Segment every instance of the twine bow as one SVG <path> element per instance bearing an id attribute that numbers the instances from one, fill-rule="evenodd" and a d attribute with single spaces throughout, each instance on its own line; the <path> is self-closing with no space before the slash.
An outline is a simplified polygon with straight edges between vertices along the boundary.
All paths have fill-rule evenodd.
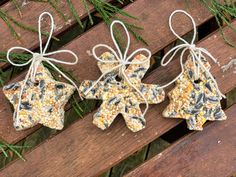
<path id="1" fill-rule="evenodd" d="M 51 62 L 69 65 L 73 65 L 77 64 L 78 60 L 78 59 L 77 55 L 73 52 L 69 50 L 59 50 L 52 52 L 50 52 L 46 53 L 47 48 L 48 50 L 49 43 L 52 37 L 54 26 L 54 21 L 52 15 L 48 12 L 44 12 L 39 16 L 38 23 L 38 35 L 39 39 L 40 53 L 36 53 L 26 48 L 22 47 L 13 47 L 8 50 L 7 55 L 7 60 L 13 65 L 18 67 L 22 67 L 30 64 L 29 70 L 28 71 L 26 75 L 22 86 L 20 91 L 18 107 L 14 113 L 15 121 L 15 125 L 19 125 L 19 117 L 18 119 L 20 107 L 22 100 L 22 95 L 26 85 L 27 81 L 30 80 L 35 83 L 35 79 L 37 72 L 37 70 L 42 61 L 46 62 L 51 66 L 58 72 L 76 88 L 79 93 L 79 90 L 76 84 L 57 67 Z M 22 50 L 32 54 L 32 58 L 26 62 L 21 64 L 15 63 L 10 59 L 10 53 L 14 50 Z M 42 40 L 41 27 L 41 21 L 46 14 L 50 17 L 51 24 L 50 28 L 51 27 L 48 39 L 47 40 L 45 47 L 43 48 Z M 75 60 L 71 62 L 63 61 L 57 59 L 51 58 L 49 56 L 54 54 L 58 54 L 59 53 L 68 53 L 72 55 L 75 59 Z"/>
<path id="2" fill-rule="evenodd" d="M 123 22 L 116 20 L 115 20 L 111 23 L 110 28 L 110 32 L 112 40 L 116 48 L 117 52 L 114 50 L 109 46 L 105 44 L 99 44 L 93 47 L 92 52 L 92 54 L 97 61 L 104 63 L 110 63 L 112 64 L 117 63 L 118 65 L 111 68 L 106 72 L 101 75 L 95 82 L 85 93 L 85 95 L 94 88 L 103 77 L 107 74 L 117 69 L 119 69 L 119 71 L 118 75 L 122 78 L 126 80 L 130 86 L 136 90 L 138 92 L 145 102 L 146 106 L 146 108 L 142 115 L 144 117 L 149 107 L 147 99 L 145 97 L 138 88 L 135 87 L 131 82 L 125 72 L 127 65 L 140 64 L 142 64 L 148 61 L 151 57 L 151 53 L 148 49 L 144 48 L 140 48 L 131 53 L 128 57 L 127 55 L 130 44 L 130 38 L 129 33 L 126 27 Z M 113 27 L 116 24 L 120 24 L 123 28 L 125 31 L 127 38 L 127 43 L 124 54 L 122 54 L 121 50 L 114 36 Z M 106 61 L 99 58 L 96 53 L 96 49 L 100 47 L 103 47 L 109 50 L 115 56 L 116 60 L 112 61 Z M 148 57 L 144 60 L 139 62 L 130 61 L 133 57 L 135 55 L 140 52 L 146 52 L 148 53 Z"/>
<path id="3" fill-rule="evenodd" d="M 214 83 L 215 84 L 216 90 L 220 96 L 221 97 L 225 98 L 225 95 L 221 93 L 219 89 L 216 81 L 209 70 L 204 65 L 201 60 L 201 58 L 207 59 L 206 58 L 205 56 L 209 57 L 213 62 L 218 64 L 219 66 L 219 63 L 216 58 L 213 57 L 210 52 L 205 49 L 201 47 L 197 47 L 194 43 L 196 38 L 197 33 L 196 24 L 192 16 L 185 11 L 181 10 L 176 10 L 170 15 L 169 20 L 169 25 L 170 29 L 175 36 L 184 43 L 180 44 L 174 47 L 166 53 L 161 62 L 161 65 L 164 66 L 168 65 L 176 55 L 178 51 L 182 50 L 182 51 L 180 55 L 181 73 L 174 79 L 170 82 L 165 85 L 164 85 L 159 88 L 164 88 L 175 82 L 183 74 L 184 70 L 184 66 L 183 61 L 184 55 L 188 50 L 190 53 L 191 59 L 193 60 L 194 70 L 194 79 L 198 81 L 199 77 L 200 69 L 206 72 L 206 73 L 211 79 Z M 178 13 L 182 13 L 186 15 L 186 16 L 190 18 L 193 26 L 193 36 L 191 42 L 192 43 L 189 43 L 175 32 L 172 26 L 172 20 L 173 16 Z M 168 60 L 167 61 L 168 56 L 169 58 Z M 171 54 L 170 58 L 169 56 Z"/>

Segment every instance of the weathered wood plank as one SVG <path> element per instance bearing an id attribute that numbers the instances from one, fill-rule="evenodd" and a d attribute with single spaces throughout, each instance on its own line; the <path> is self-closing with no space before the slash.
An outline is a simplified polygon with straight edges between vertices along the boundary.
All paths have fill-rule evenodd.
<path id="1" fill-rule="evenodd" d="M 204 128 L 204 131 L 200 132 L 194 132 L 187 136 L 170 147 L 163 152 L 159 154 L 131 172 L 126 175 L 126 177 L 165 177 L 170 176 L 199 177 L 231 176 L 236 170 L 236 150 L 235 152 L 236 144 L 235 130 L 236 122 L 235 116 L 236 114 L 236 105 L 234 105 L 225 111 L 228 117 L 228 120 L 216 124 L 212 123 Z"/>
<path id="2" fill-rule="evenodd" d="M 12 17 L 19 22 L 20 22 L 37 29 L 38 27 L 38 19 L 39 15 L 43 12 L 50 12 L 53 16 L 56 24 L 54 32 L 55 36 L 65 31 L 70 27 L 76 23 L 76 21 L 71 13 L 66 1 L 58 1 L 57 4 L 60 9 L 63 9 L 64 14 L 69 18 L 67 22 L 47 3 L 36 2 L 30 1 L 25 2 L 24 0 L 19 0 L 19 4 L 21 8 L 22 18 L 19 16 L 18 11 L 12 2 L 8 2 L 0 7 L 0 9 L 8 13 Z M 32 50 L 36 49 L 39 45 L 38 36 L 37 34 L 23 29 L 16 26 L 15 24 L 11 23 L 16 31 L 20 38 L 19 40 L 14 37 L 11 33 L 8 27 L 4 21 L 0 18 L 0 51 L 7 51 L 10 47 L 15 46 L 23 46 Z M 82 1 L 71 0 L 82 20 L 84 18 L 88 15 L 87 14 Z M 43 31 L 49 31 L 49 21 L 45 22 L 47 23 L 42 23 Z M 90 6 L 90 12 L 94 11 L 94 8 Z M 4 65 L 4 63 L 0 63 L 0 67 Z"/>
<path id="3" fill-rule="evenodd" d="M 0 175 L 7 176 L 13 175 L 30 176 L 33 174 L 36 176 L 95 176 L 100 174 L 115 164 L 126 158 L 131 154 L 152 141 L 170 129 L 178 124 L 181 120 L 166 119 L 161 116 L 163 110 L 169 102 L 167 100 L 161 104 L 151 106 L 146 116 L 147 126 L 145 130 L 135 133 L 130 132 L 125 126 L 123 120 L 118 118 L 108 130 L 104 132 L 94 127 L 92 123 L 92 117 L 93 113 L 89 114 L 83 119 L 73 124 L 69 128 L 47 141 L 31 152 L 25 155 L 27 162 L 23 162 L 19 160 L 8 166 L 0 172 Z M 217 33 L 199 43 L 199 46 L 205 47 L 217 57 L 222 64 L 226 63 L 229 57 L 235 53 L 235 49 L 230 48 L 222 39 L 218 33 Z M 170 64 L 171 68 L 171 71 L 164 68 L 159 68 L 150 74 L 143 82 L 148 82 L 156 83 L 161 80 L 165 82 L 180 72 L 178 66 L 178 61 L 177 59 Z M 225 73 L 225 77 L 223 77 L 220 68 L 216 65 L 212 65 L 212 72 L 213 74 L 219 82 L 219 86 L 223 93 L 225 93 L 236 86 L 236 78 L 229 72 Z M 225 30 L 226 35 L 232 36 L 232 41 L 236 42 L 236 37 L 234 33 L 227 28 Z M 147 2 L 144 0 L 136 3 L 143 7 Z M 151 1 L 153 2 L 152 6 L 154 6 L 156 1 Z M 136 7 L 134 4 L 128 8 Z M 232 24 L 236 27 L 236 21 Z M 212 124 L 220 124 L 219 122 L 215 122 Z M 168 12 L 169 7 L 164 10 Z M 230 83 L 226 81 L 230 78 Z M 75 44 L 75 47 L 80 47 Z M 135 8 L 136 10 L 140 11 L 139 9 Z"/>
<path id="4" fill-rule="evenodd" d="M 110 172 L 110 177 L 119 177 L 123 176 L 128 172 L 134 169 L 138 166 L 142 164 L 146 160 L 154 156 L 159 153 L 163 150 L 167 148 L 170 144 L 166 141 L 160 138 L 157 138 L 157 139 L 148 145 L 147 145 L 140 150 L 136 152 L 116 165 L 117 166 L 112 167 L 110 171 L 107 172 Z"/>
<path id="5" fill-rule="evenodd" d="M 168 29 L 168 17 L 172 11 L 178 8 L 185 8 L 185 3 L 181 1 L 169 1 L 171 0 L 166 1 L 162 0 L 157 2 L 155 1 L 139 0 L 124 9 L 134 15 L 141 19 L 137 22 L 139 26 L 143 26 L 146 30 L 142 31 L 142 35 L 149 43 L 148 48 L 154 53 L 158 51 L 166 46 L 170 43 L 175 40 L 175 38 Z M 80 59 L 78 65 L 67 67 L 69 69 L 73 72 L 74 76 L 81 80 L 88 79 L 97 79 L 100 74 L 95 61 L 92 57 L 88 56 L 87 51 L 92 49 L 91 48 L 95 45 L 101 42 L 107 43 L 112 45 L 109 32 L 106 26 L 103 23 L 98 25 L 94 28 L 87 32 L 86 34 L 79 37 L 63 48 L 71 50 L 77 53 Z M 25 137 L 30 133 L 34 131 L 34 129 L 29 130 L 21 132 L 16 132 L 12 126 L 12 114 L 10 109 L 8 103 L 2 94 L 0 94 L 0 103 L 2 104 L 0 117 L 1 122 L 0 127 L 0 136 L 5 140 L 10 143 L 15 142 Z M 200 3 L 195 1 L 191 1 L 194 8 L 189 9 L 191 13 L 196 19 L 198 25 L 203 23 L 211 17 L 209 13 Z M 180 32 L 181 35 L 185 34 L 190 31 L 192 27 L 187 18 L 182 18 L 180 15 L 179 19 L 182 19 L 179 26 L 176 25 L 176 29 Z M 143 47 L 143 43 L 136 43 L 132 38 L 132 46 L 130 50 L 131 51 L 136 48 Z M 57 55 L 66 60 L 71 59 L 67 56 Z M 160 11 L 156 11 L 157 8 Z M 151 12 L 157 12 L 155 13 L 149 13 Z M 200 11 L 203 13 L 198 13 Z M 145 9 L 142 7 L 145 6 Z"/>
<path id="6" fill-rule="evenodd" d="M 32 1 L 27 3 L 21 7 L 21 11 L 23 15 L 23 20 L 19 15 L 16 8 L 12 3 L 13 2 L 8 2 L 2 6 L 1 5 L 1 10 L 6 11 L 9 15 L 13 17 L 18 21 L 22 22 L 33 27 L 37 28 L 38 24 L 38 18 L 41 13 L 45 11 L 49 12 L 53 15 L 56 26 L 54 33 L 55 36 L 65 31 L 76 23 L 76 21 L 73 17 L 65 1 L 58 1 L 58 7 L 63 9 L 63 11 L 68 18 L 68 22 L 65 22 L 62 18 L 53 8 L 48 5 L 50 4 L 35 2 Z M 10 47 L 18 45 L 23 46 L 32 50 L 36 49 L 39 45 L 38 36 L 36 33 L 33 33 L 16 27 L 16 30 L 21 37 L 20 40 L 16 40 L 11 34 L 9 29 L 2 19 L 0 19 L 0 51 L 7 51 Z M 0 97 L 1 109 L 0 107 L 1 119 L 4 123 L 0 125 L 0 137 L 10 143 L 14 143 L 24 138 L 31 133 L 41 126 L 37 126 L 31 129 L 21 132 L 16 132 L 12 126 L 12 119 L 10 118 L 12 114 L 12 110 L 10 109 L 10 105 L 5 98 L 3 94 L 1 88 L 0 93 Z M 77 10 L 78 14 L 82 20 L 87 16 L 87 12 L 84 7 L 82 1 L 76 1 L 72 0 L 73 4 Z M 48 29 L 49 22 L 46 24 L 42 24 L 43 31 Z M 22 74 L 20 76 L 11 81 L 16 81 L 24 78 Z M 94 12 L 94 9 L 91 5 L 89 8 L 90 12 Z M 5 66 L 5 63 L 0 63 L 0 67 Z M 23 3 L 23 0 L 22 0 L 19 4 Z"/>

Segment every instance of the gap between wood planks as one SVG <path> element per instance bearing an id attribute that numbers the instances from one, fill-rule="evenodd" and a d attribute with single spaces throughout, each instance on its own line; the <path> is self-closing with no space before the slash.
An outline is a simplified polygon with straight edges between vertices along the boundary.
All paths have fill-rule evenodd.
<path id="1" fill-rule="evenodd" d="M 22 18 L 19 16 L 18 11 L 15 6 L 13 2 L 9 1 L 4 3 L 0 8 L 7 13 L 17 21 L 18 21 L 36 29 L 38 29 L 38 18 L 41 13 L 45 11 L 49 12 L 53 15 L 56 26 L 54 30 L 54 36 L 59 36 L 59 34 L 70 33 L 70 28 L 72 28 L 79 25 L 72 14 L 66 2 L 67 1 L 58 1 L 57 5 L 61 9 L 63 9 L 64 14 L 69 18 L 66 22 L 48 3 L 42 2 L 37 2 L 29 1 L 23 6 L 21 6 Z M 38 36 L 37 34 L 21 28 L 15 26 L 15 24 L 11 23 L 16 31 L 20 35 L 20 39 L 16 39 L 11 33 L 8 27 L 4 21 L 0 18 L 0 35 L 1 51 L 7 51 L 10 47 L 15 46 L 23 46 L 31 50 L 36 50 L 39 45 Z M 82 22 L 86 21 L 88 18 L 87 11 L 84 7 L 83 2 L 81 1 L 72 0 L 72 2 L 79 15 Z M 49 31 L 49 22 L 47 19 L 47 22 L 42 24 L 43 31 Z M 93 6 L 89 5 L 89 11 L 92 15 L 96 12 Z M 8 63 L 0 63 L 0 68 L 4 68 L 8 66 Z M 44 44 L 46 41 L 46 37 L 44 37 L 43 42 Z M 95 19 L 95 23 L 88 28 L 97 24 Z M 112 2 L 112 0 L 107 0 L 107 2 Z M 82 28 L 79 29 L 82 30 Z"/>
<path id="2" fill-rule="evenodd" d="M 1 6 L 8 2 L 10 0 L 3 0 L 0 2 L 0 6 Z"/>
<path id="3" fill-rule="evenodd" d="M 55 35 L 61 34 L 65 37 L 67 33 L 70 33 L 69 28 L 73 27 L 76 22 L 74 18 L 70 16 L 69 19 L 72 22 L 69 24 L 65 24 L 65 23 L 59 16 L 51 7 L 45 6 L 45 3 L 40 3 L 30 2 L 22 8 L 22 13 L 26 15 L 24 16 L 29 16 L 32 18 L 25 18 L 26 23 L 37 28 L 38 15 L 42 12 L 47 10 L 53 14 L 56 23 L 58 27 L 55 33 Z M 2 49 L 0 50 L 6 50 L 11 47 L 17 45 L 21 45 L 30 48 L 31 50 L 35 50 L 37 48 L 38 44 L 38 36 L 39 35 L 35 34 L 33 36 L 31 32 L 22 30 L 21 39 L 22 37 L 21 41 L 18 41 L 10 34 L 8 29 L 6 25 L 4 26 L 3 20 L 2 22 L 0 18 L 0 24 L 2 23 L 3 28 L 0 29 L 0 32 L 2 29 L 2 33 L 0 33 L 0 38 L 8 38 L 8 40 L 1 41 Z M 72 1 L 80 14 L 81 20 L 85 20 L 87 16 L 86 17 L 87 13 L 84 9 L 82 12 L 83 6 L 82 1 L 76 1 L 74 2 Z M 17 16 L 16 10 L 12 3 L 10 1 L 0 8 L 7 10 L 6 11 L 12 16 Z M 12 144 L 20 140 L 12 140 L 4 139 L 8 142 Z M 65 45 L 63 44 L 58 44 L 60 45 L 54 43 L 53 48 L 56 49 L 60 46 Z M 90 12 L 92 13 L 96 12 L 93 10 L 95 9 L 90 6 Z M 69 13 L 69 9 L 65 8 L 65 13 Z M 61 3 L 60 7 L 65 5 L 64 4 L 60 2 Z M 16 19 L 21 21 L 20 17 L 16 18 Z M 2 107 L 1 112 L 6 108 Z M 0 68 L 2 64 L 5 66 L 2 62 L 1 64 L 0 62 Z M 22 79 L 24 73 L 23 72 L 21 76 Z M 6 99 L 3 99 L 2 102 L 5 102 Z M 0 138 L 1 136 L 1 127 L 0 129 Z M 108 0 L 109 3 L 112 0 Z M 9 108 L 9 105 L 6 106 Z M 35 128 L 37 129 L 39 126 Z M 33 13 L 36 12 L 38 13 Z M 28 14 L 30 13 L 31 15 Z M 21 133 L 16 133 L 19 134 Z"/>
<path id="4" fill-rule="evenodd" d="M 36 126 L 36 127 L 24 132 L 25 133 L 21 133 L 24 135 L 20 136 L 20 138 L 16 139 L 15 142 L 18 141 L 23 138 L 27 136 L 25 135 L 28 135 L 32 132 L 39 128 L 41 126 Z M 9 125 L 10 124 L 10 128 L 12 128 L 13 130 L 12 129 L 13 132 L 13 136 L 15 132 L 15 130 L 13 129 L 11 125 L 13 124 L 10 123 L 9 123 L 8 125 L 9 128 Z M 12 136 L 12 133 L 8 133 L 10 134 L 7 134 L 7 136 Z M 5 115 L 4 117 L 10 117 L 10 113 L 9 116 Z M 8 122 L 10 122 L 11 122 L 11 119 L 9 119 Z M 20 135 L 19 134 L 18 131 L 16 134 Z M 210 18 L 209 16 L 208 18 Z M 174 40 L 173 38 L 172 40 Z"/>
<path id="5" fill-rule="evenodd" d="M 11 133 L 9 134 L 11 136 L 12 134 Z M 6 116 L 6 117 L 10 117 L 10 116 Z M 15 132 L 13 128 L 13 132 Z M 97 68 L 95 68 L 95 71 Z M 9 119 L 11 121 L 11 119 Z M 32 131 L 33 129 L 31 129 Z M 11 124 L 10 125 L 11 126 Z M 29 130 L 29 131 L 31 131 Z M 26 132 L 26 133 L 28 133 Z M 172 39 L 173 40 L 173 39 Z M 5 116 L 4 116 L 5 117 Z M 37 127 L 36 128 L 37 128 Z M 25 133 L 25 132 L 24 132 Z"/>
<path id="6" fill-rule="evenodd" d="M 163 135 L 136 152 L 116 165 L 100 176 L 101 177 L 111 177 L 122 176 L 128 172 L 132 170 L 147 160 L 161 152 L 165 149 L 169 147 L 170 145 L 171 144 L 177 141 L 191 132 L 187 127 L 186 123 L 187 122 L 183 121 L 181 123 L 164 134 Z M 215 20 L 216 19 L 212 19 L 198 27 L 198 35 L 197 40 L 200 40 L 218 29 L 218 26 Z M 180 41 L 175 41 L 175 42 L 164 49 L 158 52 L 152 56 L 151 61 L 152 65 L 150 68 L 148 73 L 159 66 L 160 66 L 160 62 L 159 62 L 164 55 L 165 51 L 167 52 L 169 50 L 176 45 Z M 190 32 L 183 36 L 183 38 L 188 41 L 191 40 L 192 34 L 194 33 Z M 228 95 L 232 97 L 232 93 L 228 93 L 227 96 L 228 99 Z M 227 102 L 228 104 L 228 100 L 227 98 Z"/>
<path id="7" fill-rule="evenodd" d="M 236 109 L 236 104 L 235 104 L 229 108 L 225 111 L 229 120 L 216 123 L 211 123 L 204 127 L 204 131 L 200 132 L 193 132 L 172 145 L 161 153 L 157 155 L 137 168 L 124 176 L 127 177 L 136 177 L 147 176 L 154 177 L 159 176 L 163 177 L 168 176 L 200 176 L 208 177 L 213 176 L 230 176 L 234 174 L 236 170 L 236 158 L 235 145 L 236 147 L 235 131 L 236 119 L 235 121 Z"/>
<path id="8" fill-rule="evenodd" d="M 101 177 L 111 177 L 122 176 L 126 174 L 131 171 L 132 171 L 146 161 L 160 153 L 161 153 L 166 149 L 172 144 L 175 143 L 180 140 L 184 137 L 188 135 L 193 131 L 188 130 L 186 123 L 186 121 L 182 121 L 182 122 L 155 140 L 133 154 L 116 165 L 109 170 L 105 173 L 100 176 Z M 227 93 L 227 103 L 223 108 L 223 109 L 227 108 L 227 109 L 231 106 L 236 103 L 236 89 L 233 90 Z M 211 122 L 207 122 L 205 126 L 209 125 L 210 123 L 214 124 Z M 146 159 L 144 156 L 146 153 Z"/>
<path id="9" fill-rule="evenodd" d="M 168 29 L 168 17 L 171 12 L 177 8 L 185 8 L 184 2 L 174 1 L 164 1 L 152 2 L 148 1 L 148 3 L 144 0 L 138 0 L 124 9 L 129 12 L 138 17 L 140 20 L 139 24 L 146 29 L 141 33 L 147 41 L 150 41 L 148 48 L 154 53 L 160 50 L 172 42 L 176 39 L 171 33 Z M 78 65 L 69 67 L 67 69 L 72 71 L 75 77 L 81 80 L 88 79 L 96 79 L 100 74 L 95 61 L 90 57 L 88 56 L 87 51 L 91 49 L 94 45 L 100 42 L 111 43 L 109 32 L 106 26 L 102 23 L 93 28 L 83 35 L 77 38 L 63 48 L 69 49 L 76 52 L 80 59 Z M 8 142 L 16 142 L 30 134 L 35 129 L 30 129 L 26 131 L 16 132 L 12 126 L 12 112 L 9 108 L 9 105 L 6 100 L 2 94 L 0 94 L 0 102 L 3 103 L 2 109 L 2 113 L 0 116 L 0 120 L 2 120 L 2 124 L 0 124 L 0 136 Z M 210 19 L 212 17 L 206 9 L 199 2 L 193 1 L 191 2 L 195 8 L 189 9 L 191 13 L 196 19 L 197 24 L 199 25 Z M 177 30 L 183 35 L 190 31 L 192 27 L 187 18 L 181 18 L 183 19 L 178 26 L 176 25 Z M 132 45 L 130 50 L 131 52 L 134 48 L 143 47 L 143 44 L 135 42 L 134 38 L 132 36 Z M 160 9 L 160 12 L 150 14 L 149 10 L 153 11 L 157 8 Z M 144 10 L 142 7 L 145 3 L 149 4 Z M 167 20 L 158 20 L 155 16 L 160 16 L 161 18 Z M 202 12 L 200 15 L 197 10 L 201 10 Z M 98 35 L 99 31 L 104 31 L 104 32 Z M 69 60 L 68 56 L 63 59 Z M 87 66 L 91 66 L 88 69 Z"/>
<path id="10" fill-rule="evenodd" d="M 31 152 L 25 155 L 28 161 L 25 163 L 19 160 L 5 168 L 0 174 L 4 175 L 17 173 L 16 174 L 24 176 L 30 176 L 30 174 L 34 174 L 40 176 L 60 175 L 79 176 L 91 176 L 100 174 L 115 164 L 116 164 L 150 142 L 181 122 L 180 120 L 164 119 L 161 115 L 162 110 L 166 107 L 168 102 L 167 100 L 159 105 L 151 106 L 146 117 L 147 121 L 147 126 L 145 130 L 135 134 L 131 133 L 125 126 L 122 120 L 116 120 L 108 131 L 103 132 L 92 125 L 91 121 L 93 113 L 87 115 L 86 118 L 75 123 L 67 129 L 41 145 Z M 224 42 L 218 33 L 213 33 L 212 35 L 199 42 L 200 46 L 208 49 L 223 64 L 227 63 L 229 58 L 235 53 L 235 49 L 231 48 L 226 44 Z M 167 69 L 165 68 L 159 68 L 150 73 L 150 75 L 143 81 L 146 83 L 162 83 L 176 76 L 179 72 L 179 68 L 175 67 L 179 62 L 176 58 Z M 220 69 L 217 65 L 212 65 L 212 73 L 216 78 L 223 93 L 226 93 L 236 86 L 236 79 L 231 77 L 232 73 L 226 72 L 223 77 Z M 236 43 L 236 36 L 227 26 L 224 30 L 226 34 L 232 36 L 232 40 Z M 90 31 L 90 37 L 93 38 L 92 34 L 97 36 L 97 33 L 91 33 L 95 31 Z M 76 48 L 78 44 L 72 43 L 69 46 Z M 145 1 L 138 1 L 141 7 Z M 83 42 L 83 35 L 78 42 Z M 231 82 L 224 83 L 231 78 Z M 234 26 L 236 26 L 236 22 L 232 22 Z M 166 34 L 164 38 L 168 38 Z M 154 77 L 156 76 L 164 76 L 162 77 Z M 170 88 L 165 91 L 170 91 Z M 97 27 L 97 31 L 100 26 Z M 63 170 L 58 170 L 63 168 Z"/>

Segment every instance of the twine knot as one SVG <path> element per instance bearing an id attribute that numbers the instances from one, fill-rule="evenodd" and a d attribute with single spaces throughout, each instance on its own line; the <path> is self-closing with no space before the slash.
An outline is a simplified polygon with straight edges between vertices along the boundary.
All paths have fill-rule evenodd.
<path id="1" fill-rule="evenodd" d="M 38 61 L 40 62 L 43 61 L 44 56 L 42 55 L 44 54 L 37 53 L 33 53 L 33 57 L 32 57 L 35 62 Z"/>
<path id="2" fill-rule="evenodd" d="M 190 50 L 195 51 L 197 50 L 196 45 L 194 44 L 190 44 L 189 47 Z"/>

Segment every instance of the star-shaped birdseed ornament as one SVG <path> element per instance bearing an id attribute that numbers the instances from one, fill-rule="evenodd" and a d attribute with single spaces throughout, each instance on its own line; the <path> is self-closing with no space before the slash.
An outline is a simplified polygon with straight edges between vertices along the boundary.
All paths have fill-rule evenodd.
<path id="1" fill-rule="evenodd" d="M 225 120 L 226 116 L 224 112 L 221 107 L 220 101 L 221 97 L 217 91 L 216 85 L 208 75 L 208 74 L 201 69 L 200 68 L 199 79 L 195 81 L 194 74 L 194 65 L 193 61 L 190 56 L 189 56 L 184 66 L 184 72 L 181 76 L 176 82 L 176 85 L 174 89 L 168 93 L 170 99 L 170 103 L 164 111 L 163 114 L 164 117 L 177 118 L 182 118 L 187 120 L 187 125 L 190 130 L 203 130 L 203 125 L 207 120 L 212 121 L 216 121 Z M 210 69 L 210 64 L 203 58 L 201 58 L 202 63 L 204 64 L 205 68 Z"/>
<path id="2" fill-rule="evenodd" d="M 53 63 L 58 63 L 68 65 L 74 65 L 78 63 L 78 59 L 77 55 L 73 52 L 69 50 L 59 50 L 50 52 L 46 52 L 49 46 L 55 24 L 52 15 L 48 12 L 43 12 L 39 17 L 38 21 L 39 43 L 39 53 L 33 52 L 26 48 L 19 46 L 13 47 L 8 50 L 6 59 L 7 58 L 8 62 L 14 66 L 21 67 L 25 66 L 30 65 L 27 73 L 23 81 L 11 84 L 3 87 L 3 92 L 11 103 L 15 109 L 13 117 L 14 127 L 18 130 L 23 130 L 34 126 L 39 123 L 50 128 L 59 130 L 63 128 L 64 124 L 64 107 L 68 101 L 71 95 L 74 93 L 75 89 L 78 91 L 77 85 Z M 51 28 L 46 42 L 44 48 L 43 45 L 41 30 L 41 22 L 45 17 L 43 16 L 48 16 L 50 19 Z M 15 63 L 11 58 L 11 52 L 15 50 L 20 50 L 28 53 L 32 55 L 30 59 L 24 62 L 19 63 Z M 71 83 L 72 85 L 66 83 L 55 81 L 52 76 L 48 69 L 43 66 L 42 62 L 46 62 L 45 63 L 59 73 L 62 77 Z M 75 59 L 71 61 L 65 60 L 52 58 L 52 55 L 59 54 L 68 54 Z"/>
<path id="3" fill-rule="evenodd" d="M 87 80 L 83 81 L 79 89 L 81 96 L 90 99 L 97 99 L 103 101 L 98 111 L 94 114 L 93 121 L 95 125 L 103 130 L 109 127 L 114 120 L 118 114 L 122 114 L 125 120 L 127 126 L 131 131 L 136 132 L 144 128 L 146 122 L 143 116 L 139 105 L 145 103 L 143 97 L 127 82 L 125 78 L 119 78 L 122 80 L 118 81 L 116 78 L 117 74 L 117 70 L 114 70 L 106 75 L 104 80 L 99 82 L 94 85 L 96 81 Z M 158 89 L 158 85 L 149 84 L 145 84 L 140 81 L 144 76 L 150 65 L 150 60 L 147 60 L 147 62 L 140 64 L 133 64 L 129 65 L 125 71 L 126 76 L 128 77 L 130 82 L 142 93 L 146 100 L 150 104 L 155 104 L 159 103 L 163 101 L 165 96 L 163 89 Z M 98 62 L 98 65 L 102 73 L 105 73 L 109 70 L 117 65 L 117 63 L 108 63 Z M 111 53 L 107 52 L 102 54 L 101 59 L 105 61 L 116 61 L 115 57 Z M 144 61 L 147 59 L 144 55 L 140 54 L 135 56 L 132 62 L 137 62 Z M 87 94 L 88 89 L 90 89 L 93 84 L 94 86 Z"/>
<path id="4" fill-rule="evenodd" d="M 26 83 L 21 97 L 21 101 L 18 113 L 18 123 L 16 123 L 15 117 L 17 113 L 16 111 L 18 107 L 19 101 L 19 97 L 22 86 L 24 81 L 17 82 L 3 87 L 3 92 L 6 96 L 13 106 L 15 110 L 14 117 L 14 127 L 18 130 L 22 130 L 27 129 L 34 126 L 39 123 L 50 128 L 59 130 L 63 128 L 64 124 L 64 107 L 75 90 L 75 87 L 69 84 L 61 82 L 55 81 L 50 73 L 47 68 L 40 64 L 37 70 L 35 77 L 35 82 L 33 82 L 29 79 Z"/>

